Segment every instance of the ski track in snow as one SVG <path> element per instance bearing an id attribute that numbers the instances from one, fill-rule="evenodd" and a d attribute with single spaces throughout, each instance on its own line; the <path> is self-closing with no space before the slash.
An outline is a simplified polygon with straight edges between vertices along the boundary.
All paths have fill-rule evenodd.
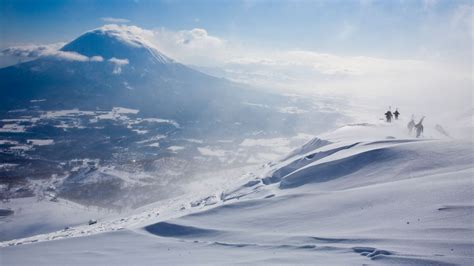
<path id="1" fill-rule="evenodd" d="M 474 261 L 474 205 L 472 201 L 473 154 L 471 141 L 424 139 L 412 139 L 395 126 L 358 124 L 343 127 L 315 139 L 278 161 L 269 162 L 252 172 L 218 187 L 162 201 L 138 209 L 130 216 L 104 219 L 93 225 L 84 225 L 42 235 L 2 242 L 0 252 L 5 265 L 26 264 L 126 264 L 130 263 L 147 264 L 232 264 L 238 263 L 251 264 L 336 264 L 341 265 L 375 263 L 404 264 L 453 264 L 472 265 Z"/>

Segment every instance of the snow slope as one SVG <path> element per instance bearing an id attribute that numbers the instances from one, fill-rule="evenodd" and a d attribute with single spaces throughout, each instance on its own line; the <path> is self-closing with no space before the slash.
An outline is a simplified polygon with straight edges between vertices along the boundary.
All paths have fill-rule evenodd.
<path id="1" fill-rule="evenodd" d="M 44 200 L 38 201 L 36 197 L 30 197 L 26 198 L 12 199 L 7 202 L 0 203 L 0 209 L 13 211 L 12 215 L 4 216 L 0 216 L 0 241 L 8 240 L 21 237 L 27 237 L 49 232 L 60 230 L 69 227 L 85 224 L 91 219 L 98 219 L 106 216 L 110 216 L 111 212 L 105 212 L 92 207 L 88 208 L 76 203 L 64 199 L 60 199 L 56 201 Z"/>
<path id="2" fill-rule="evenodd" d="M 104 220 L 96 225 L 73 228 L 68 232 L 60 232 L 2 243 L 0 254 L 4 265 L 39 264 L 197 264 L 269 264 L 366 264 L 451 264 L 472 265 L 474 261 L 473 140 L 431 139 L 412 139 L 398 124 L 388 125 L 378 123 L 345 126 L 311 141 L 279 161 L 271 162 L 237 180 L 229 180 L 227 188 L 211 191 L 200 191 L 200 195 L 188 195 L 141 209 L 138 214 L 118 220 Z M 20 245 L 36 241 L 40 243 Z"/>

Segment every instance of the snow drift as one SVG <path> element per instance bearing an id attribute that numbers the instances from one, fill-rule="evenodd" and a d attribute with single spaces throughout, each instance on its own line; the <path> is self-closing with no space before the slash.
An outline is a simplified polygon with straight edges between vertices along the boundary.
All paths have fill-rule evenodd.
<path id="1" fill-rule="evenodd" d="M 158 260 L 166 264 L 184 264 L 207 263 L 212 264 L 235 263 L 257 264 L 261 263 L 352 264 L 388 263 L 395 264 L 472 264 L 474 260 L 472 250 L 474 237 L 472 192 L 473 160 L 472 142 L 446 139 L 413 139 L 404 134 L 393 134 L 387 139 L 387 128 L 383 125 L 354 125 L 341 128 L 312 141 L 279 161 L 269 163 L 238 180 L 228 180 L 227 189 L 179 198 L 149 206 L 140 213 L 125 219 L 105 220 L 85 229 L 78 227 L 66 234 L 62 232 L 2 243 L 3 247 L 0 251 L 6 264 L 43 263 L 89 263 L 100 264 L 123 263 L 153 264 Z M 197 197 L 217 199 L 204 204 L 192 204 Z M 18 246 L 19 243 L 37 242 L 41 243 Z M 62 240 L 41 242 L 55 237 Z M 91 234 L 95 236 L 80 238 L 71 238 Z M 22 256 L 26 251 L 30 256 Z"/>

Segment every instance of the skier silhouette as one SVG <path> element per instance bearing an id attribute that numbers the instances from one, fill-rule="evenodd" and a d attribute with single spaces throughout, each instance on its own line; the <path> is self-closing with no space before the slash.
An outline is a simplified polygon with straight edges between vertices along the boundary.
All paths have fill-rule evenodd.
<path id="1" fill-rule="evenodd" d="M 396 120 L 398 120 L 398 117 L 400 114 L 398 110 L 398 107 L 394 113 L 393 113 L 395 117 Z"/>
<path id="2" fill-rule="evenodd" d="M 389 110 L 385 113 L 386 121 L 386 122 L 390 123 L 392 119 L 393 115 L 389 107 Z"/>
<path id="3" fill-rule="evenodd" d="M 407 127 L 409 131 L 410 136 L 411 135 L 414 127 L 415 127 L 414 116 L 413 114 L 411 117 L 411 119 L 409 123 L 408 123 Z"/>
<path id="4" fill-rule="evenodd" d="M 416 130 L 416 136 L 418 139 L 423 132 L 424 128 L 422 124 L 423 121 L 425 117 L 422 117 L 420 121 L 414 126 Z"/>

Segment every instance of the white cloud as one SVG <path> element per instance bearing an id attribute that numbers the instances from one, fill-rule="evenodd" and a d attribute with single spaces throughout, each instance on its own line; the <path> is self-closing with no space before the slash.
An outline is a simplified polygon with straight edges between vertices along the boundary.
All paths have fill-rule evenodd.
<path id="1" fill-rule="evenodd" d="M 122 18 L 106 17 L 102 17 L 101 20 L 107 23 L 126 23 L 130 22 L 130 20 Z"/>
<path id="2" fill-rule="evenodd" d="M 113 64 L 114 64 L 114 67 L 113 74 L 120 74 L 122 71 L 122 66 L 129 64 L 129 60 L 127 59 L 120 59 L 113 57 L 108 60 L 108 61 Z"/>
<path id="3" fill-rule="evenodd" d="M 127 59 L 120 59 L 113 57 L 108 60 L 108 61 L 114 64 L 121 66 L 129 64 L 129 60 Z"/>
<path id="4" fill-rule="evenodd" d="M 215 36 L 209 35 L 205 29 L 195 28 L 190 30 L 172 31 L 162 28 L 154 30 L 152 40 L 158 48 L 159 50 L 173 58 L 184 63 L 190 64 L 209 65 L 213 65 L 215 61 L 223 60 L 227 51 L 226 45 L 226 41 Z M 205 63 L 210 60 L 209 64 Z"/>
<path id="5" fill-rule="evenodd" d="M 353 97 L 357 96 L 376 97 L 386 100 L 416 104 L 421 101 L 434 104 L 441 101 L 452 106 L 465 104 L 469 104 L 472 78 L 469 70 L 460 66 L 419 60 L 389 59 L 361 56 L 346 56 L 308 51 L 297 50 L 293 51 L 278 51 L 270 53 L 261 52 L 259 56 L 241 57 L 230 61 L 222 67 L 226 70 L 220 75 L 237 81 L 277 89 L 308 93 L 327 93 L 343 95 Z"/>
<path id="6" fill-rule="evenodd" d="M 90 61 L 93 62 L 103 62 L 104 60 L 105 59 L 101 56 L 92 56 L 91 58 L 90 56 Z"/>
<path id="7" fill-rule="evenodd" d="M 16 46 L 7 48 L 1 51 L 1 56 L 7 56 L 17 58 L 17 60 L 30 60 L 35 59 L 41 57 L 47 57 L 54 58 L 60 60 L 65 60 L 85 62 L 91 61 L 94 62 L 103 62 L 103 57 L 99 56 L 88 57 L 75 52 L 60 51 L 59 49 L 66 43 L 55 43 L 48 45 L 32 45 Z"/>
<path id="8" fill-rule="evenodd" d="M 426 102 L 435 103 L 440 101 L 454 105 L 458 102 L 469 104 L 471 97 L 471 85 L 472 81 L 470 68 L 455 61 L 433 61 L 431 57 L 406 59 L 384 58 L 369 56 L 352 56 L 304 50 L 292 50 L 270 49 L 263 47 L 251 47 L 238 43 L 226 40 L 210 34 L 204 29 L 173 31 L 162 28 L 154 31 L 152 41 L 159 50 L 183 63 L 200 66 L 203 71 L 236 81 L 269 88 L 302 92 L 327 92 L 355 96 L 380 97 L 385 99 L 409 102 L 415 104 L 422 99 Z M 457 11 L 452 23 L 466 25 L 466 8 Z M 341 32 L 341 39 L 347 38 L 357 30 L 357 26 L 347 24 Z"/>
<path id="9" fill-rule="evenodd" d="M 75 52 L 54 51 L 53 51 L 51 51 L 51 52 L 47 54 L 43 54 L 42 56 L 47 57 L 51 57 L 63 60 L 76 61 L 85 62 L 89 61 L 89 57 L 85 56 Z"/>
<path id="10" fill-rule="evenodd" d="M 226 72 L 239 75 L 238 80 L 244 81 L 244 75 L 264 78 L 268 75 L 284 77 L 288 80 L 295 80 L 305 77 L 320 76 L 326 76 L 325 79 L 337 76 L 358 76 L 369 73 L 388 71 L 396 67 L 403 69 L 408 65 L 414 66 L 422 63 L 415 60 L 391 60 L 372 57 L 356 56 L 351 57 L 313 51 L 297 50 L 279 50 L 265 49 L 245 46 L 238 43 L 228 41 L 218 37 L 210 35 L 205 29 L 198 29 L 175 31 L 170 31 L 162 28 L 155 31 L 152 41 L 159 50 L 183 63 L 200 66 L 223 68 Z M 257 81 L 253 79 L 249 81 Z"/>
<path id="11" fill-rule="evenodd" d="M 0 52 L 0 67 L 3 67 L 16 64 L 20 62 L 28 61 L 43 57 L 47 57 L 62 60 L 67 60 L 85 62 L 101 62 L 105 59 L 98 55 L 90 57 L 74 52 L 63 51 L 59 50 L 67 43 L 53 43 L 55 44 L 41 45 L 30 44 L 32 45 L 15 46 L 7 48 Z M 154 35 L 153 31 L 134 26 L 108 24 L 94 30 L 116 37 L 127 45 L 138 47 L 145 46 L 151 49 L 156 49 L 153 43 Z M 111 62 L 118 66 L 115 71 L 120 72 L 121 68 L 124 64 L 118 61 L 111 60 Z M 165 57 L 160 57 L 160 61 L 170 61 L 170 59 Z"/>
<path id="12" fill-rule="evenodd" d="M 210 73 L 236 81 L 264 87 L 295 92 L 327 92 L 353 96 L 377 97 L 394 101 L 409 101 L 414 104 L 421 101 L 433 103 L 440 102 L 446 103 L 471 104 L 472 90 L 471 64 L 464 65 L 455 60 L 447 61 L 435 60 L 431 57 L 421 57 L 409 59 L 392 59 L 369 56 L 352 56 L 297 49 L 292 50 L 272 49 L 261 47 L 251 47 L 238 42 L 226 40 L 212 34 L 201 28 L 177 31 L 173 31 L 163 28 L 152 30 L 143 29 L 135 26 L 115 25 L 107 25 L 98 29 L 107 34 L 117 35 L 129 45 L 143 44 L 158 50 L 182 63 L 201 67 Z M 78 54 L 62 52 L 40 46 L 36 48 L 9 49 L 7 53 L 29 56 L 42 56 L 47 55 L 69 60 L 86 61 L 104 61 L 99 57 L 87 57 Z M 451 25 L 461 25 L 465 28 L 461 33 L 466 34 L 465 29 L 472 30 L 472 25 L 468 25 L 470 17 L 468 12 L 472 7 L 459 7 L 452 17 Z M 114 65 L 113 73 L 120 74 L 124 66 L 129 63 L 127 59 L 112 58 L 107 61 Z M 346 35 L 355 30 L 348 27 Z M 434 54 L 428 50 L 428 54 Z"/>
<path id="13" fill-rule="evenodd" d="M 41 56 L 58 50 L 63 46 L 66 44 L 61 42 L 62 43 L 56 43 L 45 45 L 38 45 L 30 44 L 32 45 L 15 46 L 7 48 L 2 51 L 2 55 L 7 55 L 26 58 L 36 58 Z"/>
<path id="14" fill-rule="evenodd" d="M 222 40 L 216 37 L 208 35 L 207 30 L 200 28 L 195 28 L 188 31 L 179 31 L 177 35 L 177 40 L 176 38 L 177 43 L 183 45 L 190 46 L 194 48 L 206 48 L 219 47 L 223 44 Z"/>
<path id="15" fill-rule="evenodd" d="M 156 48 L 153 42 L 155 33 L 151 30 L 144 29 L 136 26 L 122 25 L 113 24 L 109 24 L 101 27 L 92 31 L 96 32 L 100 32 L 105 35 L 115 37 L 123 42 L 128 45 L 136 47 L 145 46 L 152 48 Z"/>

